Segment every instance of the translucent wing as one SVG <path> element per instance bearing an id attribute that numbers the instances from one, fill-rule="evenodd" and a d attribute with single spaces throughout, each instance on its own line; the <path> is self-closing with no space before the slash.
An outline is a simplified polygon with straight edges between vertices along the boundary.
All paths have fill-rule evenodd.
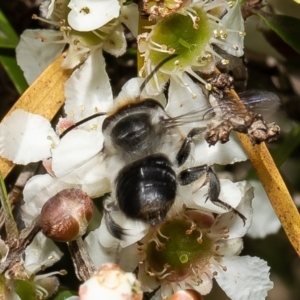
<path id="1" fill-rule="evenodd" d="M 280 100 L 278 96 L 274 93 L 266 91 L 254 90 L 249 90 L 239 94 L 240 100 L 244 104 L 245 108 L 240 108 L 236 101 L 236 99 L 230 96 L 226 96 L 225 98 L 220 100 L 218 106 L 222 111 L 226 111 L 226 117 L 229 114 L 242 118 L 246 117 L 249 110 L 261 114 L 266 118 L 267 118 L 273 114 L 277 111 L 280 105 Z M 164 121 L 167 127 L 179 126 L 187 123 L 198 122 L 204 122 L 213 118 L 215 114 L 214 109 L 211 105 L 207 104 L 199 109 L 176 117 L 170 118 Z"/>

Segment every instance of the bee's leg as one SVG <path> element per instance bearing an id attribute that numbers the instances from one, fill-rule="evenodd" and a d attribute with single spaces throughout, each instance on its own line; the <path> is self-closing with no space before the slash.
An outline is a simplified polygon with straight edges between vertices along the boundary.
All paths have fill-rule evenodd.
<path id="1" fill-rule="evenodd" d="M 178 178 L 180 185 L 187 185 L 195 181 L 201 177 L 201 176 L 206 175 L 206 179 L 202 186 L 208 183 L 209 185 L 206 201 L 209 199 L 212 203 L 229 211 L 232 211 L 240 217 L 245 225 L 246 220 L 247 218 L 242 214 L 230 205 L 226 203 L 219 199 L 220 191 L 220 182 L 216 174 L 211 167 L 206 165 L 194 167 L 181 171 L 178 175 Z"/>
<path id="2" fill-rule="evenodd" d="M 206 130 L 206 127 L 196 127 L 198 128 L 193 128 L 188 134 L 184 140 L 176 156 L 176 158 L 178 165 L 179 166 L 183 165 L 189 156 L 191 151 L 191 144 L 193 141 L 193 137 L 202 133 Z"/>
<path id="3" fill-rule="evenodd" d="M 203 166 L 200 166 L 188 168 L 180 172 L 177 177 L 179 181 L 180 185 L 187 185 L 197 180 L 202 176 L 206 174 L 206 179 L 202 186 L 206 184 L 208 181 L 208 168 L 210 168 L 210 167 L 206 165 L 201 165 Z"/>
<path id="4" fill-rule="evenodd" d="M 125 235 L 124 230 L 122 227 L 115 222 L 110 213 L 110 212 L 119 210 L 119 208 L 116 202 L 115 202 L 110 199 L 109 199 L 104 202 L 104 218 L 106 226 L 110 234 L 114 237 L 118 239 L 122 240 L 123 236 Z"/>

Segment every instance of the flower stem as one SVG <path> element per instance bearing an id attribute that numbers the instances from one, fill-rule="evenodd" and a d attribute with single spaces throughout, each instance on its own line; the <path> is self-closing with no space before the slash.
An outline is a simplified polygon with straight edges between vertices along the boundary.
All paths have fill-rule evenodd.
<path id="1" fill-rule="evenodd" d="M 79 237 L 79 238 L 73 241 L 67 243 L 71 256 L 75 270 L 76 275 L 79 280 L 84 282 L 85 281 L 92 277 L 96 269 L 91 259 L 83 241 L 81 237 Z"/>
<path id="2" fill-rule="evenodd" d="M 6 235 L 14 238 L 17 238 L 19 234 L 17 227 L 12 214 L 12 211 L 9 199 L 7 193 L 4 180 L 1 173 L 0 174 L 0 196 L 1 206 L 3 210 L 4 219 L 5 225 Z"/>

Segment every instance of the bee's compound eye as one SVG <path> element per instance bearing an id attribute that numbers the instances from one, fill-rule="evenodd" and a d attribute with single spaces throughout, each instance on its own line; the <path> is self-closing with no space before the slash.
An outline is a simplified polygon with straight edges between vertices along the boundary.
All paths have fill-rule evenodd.
<path id="1" fill-rule="evenodd" d="M 176 185 L 176 175 L 168 158 L 162 154 L 156 154 L 147 156 L 128 165 L 121 169 L 116 180 L 116 197 L 120 208 L 126 216 L 130 218 L 143 220 L 153 226 L 164 221 L 167 213 L 175 200 L 177 183 Z"/>

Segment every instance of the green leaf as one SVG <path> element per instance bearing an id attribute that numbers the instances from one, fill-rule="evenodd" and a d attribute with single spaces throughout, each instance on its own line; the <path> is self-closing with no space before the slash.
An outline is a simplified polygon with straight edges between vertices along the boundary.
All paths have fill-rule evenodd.
<path id="1" fill-rule="evenodd" d="M 51 297 L 51 300 L 64 300 L 72 296 L 76 295 L 78 294 L 74 291 L 66 290 L 62 290 L 58 291 L 55 295 L 56 296 Z"/>
<path id="2" fill-rule="evenodd" d="M 0 295 L 6 295 L 7 292 L 7 288 L 5 282 L 5 276 L 4 274 L 0 274 Z"/>
<path id="3" fill-rule="evenodd" d="M 7 48 L 14 49 L 18 43 L 19 39 L 19 38 L 12 27 L 11 26 L 5 16 L 0 9 L 0 48 Z"/>
<path id="4" fill-rule="evenodd" d="M 19 41 L 19 38 L 0 9 L 0 62 L 10 78 L 19 94 L 22 94 L 26 90 L 28 86 L 26 81 L 20 68 L 17 64 L 14 51 Z"/>
<path id="5" fill-rule="evenodd" d="M 28 85 L 24 77 L 23 72 L 18 65 L 15 57 L 14 53 L 9 53 L 9 51 L 1 51 L 0 49 L 0 62 L 3 67 L 12 81 L 16 89 L 20 95 L 27 89 Z"/>
<path id="6" fill-rule="evenodd" d="M 0 174 L 0 202 L 3 209 L 4 222 L 6 231 L 6 234 L 12 238 L 17 238 L 18 236 L 18 231 L 17 226 L 14 220 L 10 203 L 8 197 L 4 180 L 1 173 Z"/>
<path id="7" fill-rule="evenodd" d="M 36 288 L 34 283 L 28 281 L 16 279 L 15 282 L 15 288 L 14 286 L 15 291 L 19 296 L 22 300 L 36 300 Z"/>
<path id="8" fill-rule="evenodd" d="M 299 37 L 300 19 L 284 15 L 278 15 L 262 11 L 254 10 L 253 12 L 262 18 L 262 19 L 266 24 L 269 27 L 274 31 L 289 45 L 296 51 L 300 54 L 300 41 Z"/>

